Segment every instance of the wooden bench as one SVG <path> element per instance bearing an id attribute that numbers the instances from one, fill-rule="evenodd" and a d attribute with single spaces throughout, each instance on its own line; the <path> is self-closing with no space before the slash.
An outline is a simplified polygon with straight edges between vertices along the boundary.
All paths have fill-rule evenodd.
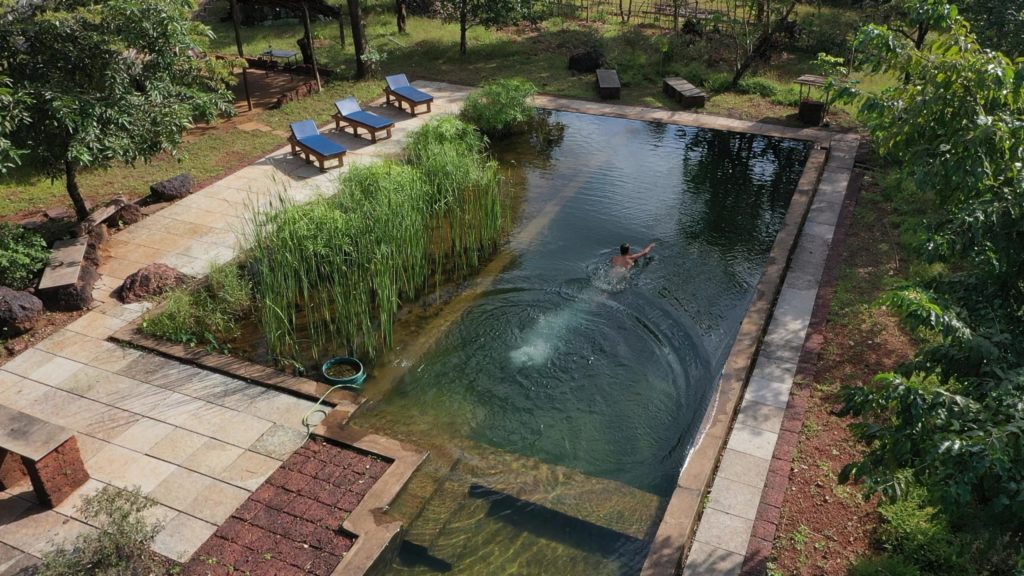
<path id="1" fill-rule="evenodd" d="M 685 107 L 704 107 L 707 95 L 704 91 L 696 87 L 683 78 L 673 77 L 663 79 L 663 90 L 665 94 Z"/>
<path id="2" fill-rule="evenodd" d="M 620 99 L 621 84 L 616 70 L 612 69 L 596 69 L 597 81 L 597 85 L 599 96 L 603 99 Z"/>
<path id="3" fill-rule="evenodd" d="M 39 502 L 44 506 L 52 508 L 58 505 L 90 478 L 81 458 L 76 439 L 72 431 L 59 425 L 53 424 L 11 408 L 0 405 L 0 488 L 7 489 L 19 483 L 28 475 Z"/>

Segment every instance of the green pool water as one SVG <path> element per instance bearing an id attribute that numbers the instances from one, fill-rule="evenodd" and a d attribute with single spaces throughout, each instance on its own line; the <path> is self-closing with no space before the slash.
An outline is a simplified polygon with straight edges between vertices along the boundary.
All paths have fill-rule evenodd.
<path id="1" fill-rule="evenodd" d="M 372 377 L 365 391 L 369 400 L 354 416 L 352 425 L 405 440 L 429 450 L 432 454 L 390 511 L 405 521 L 409 533 L 390 574 L 638 574 L 682 464 L 695 441 L 718 378 L 806 161 L 808 143 L 575 113 L 550 112 L 555 137 L 539 150 L 535 139 L 526 136 L 501 144 L 495 152 L 523 189 L 519 224 L 500 260 L 508 263 L 446 330 L 415 336 L 434 339 L 425 354 L 407 359 L 400 347 L 386 361 L 403 375 L 391 386 L 376 389 Z M 623 241 L 638 248 L 655 241 L 654 253 L 624 276 L 607 265 Z"/>

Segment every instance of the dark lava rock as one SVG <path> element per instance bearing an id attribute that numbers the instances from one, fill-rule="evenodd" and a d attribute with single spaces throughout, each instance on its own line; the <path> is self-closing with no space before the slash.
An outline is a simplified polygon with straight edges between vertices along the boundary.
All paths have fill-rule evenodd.
<path id="1" fill-rule="evenodd" d="M 100 224 L 91 228 L 88 233 L 89 239 L 83 260 L 88 263 L 97 268 L 101 265 L 103 259 L 101 249 L 109 239 L 109 231 L 105 224 Z"/>
<path id="2" fill-rule="evenodd" d="M 157 296 L 176 286 L 183 284 L 189 280 L 188 276 L 167 265 L 159 263 L 153 263 L 128 276 L 124 281 L 119 291 L 118 296 L 122 302 L 127 303 L 137 302 L 152 296 Z"/>
<path id="3" fill-rule="evenodd" d="M 120 228 L 134 224 L 142 220 L 144 217 L 142 210 L 137 204 L 131 203 L 127 203 L 104 221 L 109 225 Z"/>
<path id="4" fill-rule="evenodd" d="M 43 311 L 43 304 L 41 300 L 33 295 L 26 292 L 16 291 L 6 287 L 0 287 L 0 338 L 9 338 L 23 334 L 33 329 L 38 321 Z"/>
<path id="5" fill-rule="evenodd" d="M 595 48 L 582 52 L 571 55 L 569 59 L 569 69 L 577 72 L 588 73 L 594 72 L 598 69 L 607 67 L 607 60 L 604 54 L 601 50 Z"/>
<path id="6" fill-rule="evenodd" d="M 194 180 L 190 174 L 183 173 L 173 177 L 151 185 L 150 190 L 151 194 L 159 200 L 166 201 L 171 201 L 183 198 L 189 195 L 192 191 L 194 184 Z"/>

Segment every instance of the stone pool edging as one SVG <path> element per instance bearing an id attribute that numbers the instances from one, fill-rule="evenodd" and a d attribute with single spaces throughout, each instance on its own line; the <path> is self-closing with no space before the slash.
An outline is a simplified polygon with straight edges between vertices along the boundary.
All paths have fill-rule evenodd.
<path id="1" fill-rule="evenodd" d="M 130 322 L 110 335 L 108 339 L 117 342 L 160 354 L 174 359 L 279 391 L 316 401 L 322 398 L 329 407 L 342 407 L 352 412 L 362 401 L 362 397 L 354 392 L 343 390 L 328 391 L 332 388 L 328 384 L 307 378 L 294 376 L 251 361 L 197 347 L 167 341 L 144 334 L 141 330 L 141 324 L 147 315 L 143 315 Z M 166 305 L 165 301 L 145 314 L 157 313 Z"/>
<path id="2" fill-rule="evenodd" d="M 704 497 L 714 478 L 717 463 L 732 429 L 740 398 L 754 365 L 754 359 L 766 331 L 791 258 L 797 247 L 797 241 L 810 210 L 827 160 L 827 150 L 818 147 L 810 152 L 781 229 L 776 237 L 752 299 L 721 373 L 716 394 L 705 421 L 704 430 L 682 468 L 678 481 L 656 533 L 641 576 L 652 576 L 677 573 L 680 561 L 690 546 L 702 511 Z"/>
<path id="3" fill-rule="evenodd" d="M 781 521 L 781 510 L 799 440 L 799 436 L 805 417 L 810 390 L 806 385 L 792 390 L 784 415 L 782 430 L 788 433 L 785 441 L 780 441 L 775 447 L 764 492 L 763 492 L 742 568 L 740 576 L 763 576 L 767 571 L 768 561 L 772 553 L 777 529 Z M 809 382 L 813 380 L 816 366 L 824 340 L 824 331 L 837 284 L 845 246 L 854 210 L 860 195 L 863 173 L 858 171 L 852 174 L 825 265 L 822 280 L 816 297 L 808 331 L 794 378 L 795 382 Z"/>
<path id="4" fill-rule="evenodd" d="M 379 435 L 358 430 L 350 426 L 340 428 L 332 424 L 318 426 L 314 434 L 340 444 L 388 459 L 391 463 L 387 470 L 374 484 L 348 518 L 342 523 L 342 529 L 357 536 L 355 543 L 333 572 L 331 576 L 359 576 L 375 574 L 389 563 L 397 553 L 404 533 L 404 527 L 401 521 L 387 514 L 388 509 L 408 482 L 411 476 L 430 453 L 413 446 Z"/>
<path id="5" fill-rule="evenodd" d="M 725 426 L 727 443 L 709 460 L 710 470 L 715 471 L 708 496 L 697 507 L 702 508 L 700 522 L 689 542 L 683 572 L 686 576 L 709 574 L 734 576 L 740 574 L 749 548 L 763 533 L 764 526 L 754 519 L 771 519 L 776 511 L 770 504 L 785 495 L 778 483 L 779 476 L 787 470 L 789 463 L 775 454 L 792 456 L 798 436 L 792 430 L 793 422 L 785 420 L 787 405 L 806 405 L 806 397 L 797 392 L 791 399 L 790 393 L 821 282 L 822 274 L 849 185 L 859 138 L 851 133 L 833 137 L 813 203 L 809 209 L 767 329 L 757 354 L 734 425 L 729 429 L 730 421 L 716 422 L 711 426 Z"/>

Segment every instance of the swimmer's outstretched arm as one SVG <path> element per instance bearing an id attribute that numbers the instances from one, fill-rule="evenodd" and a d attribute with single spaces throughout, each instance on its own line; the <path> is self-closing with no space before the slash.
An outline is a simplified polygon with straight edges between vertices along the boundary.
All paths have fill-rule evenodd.
<path id="1" fill-rule="evenodd" d="M 629 261 L 634 261 L 649 254 L 653 249 L 655 247 L 655 243 L 652 242 L 643 250 L 637 253 L 626 256 L 631 260 Z"/>

